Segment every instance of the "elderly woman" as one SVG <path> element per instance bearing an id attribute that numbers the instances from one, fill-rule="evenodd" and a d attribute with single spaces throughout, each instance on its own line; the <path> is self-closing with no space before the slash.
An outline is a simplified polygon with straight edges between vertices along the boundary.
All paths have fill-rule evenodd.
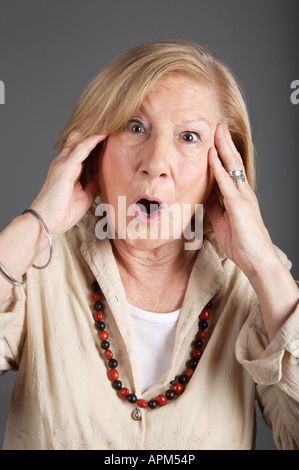
<path id="1" fill-rule="evenodd" d="M 254 190 L 253 148 L 246 108 L 236 81 L 226 67 L 197 45 L 178 41 L 165 41 L 138 46 L 117 58 L 93 80 L 81 97 L 59 141 L 61 152 L 51 165 L 45 184 L 29 210 L 13 220 L 0 235 L 1 371 L 18 370 L 8 421 L 4 449 L 254 449 L 255 399 L 259 401 L 266 421 L 272 428 L 277 447 L 284 449 L 297 449 L 299 444 L 298 288 L 289 271 L 290 262 L 273 244 L 262 220 Z M 186 250 L 186 226 L 198 224 L 197 209 L 203 207 L 203 238 Z M 97 224 L 103 220 L 109 224 L 105 237 L 97 236 Z M 168 236 L 162 236 L 162 223 L 168 222 Z M 101 204 L 110 215 L 105 219 Z M 190 218 L 183 217 L 188 207 Z"/>

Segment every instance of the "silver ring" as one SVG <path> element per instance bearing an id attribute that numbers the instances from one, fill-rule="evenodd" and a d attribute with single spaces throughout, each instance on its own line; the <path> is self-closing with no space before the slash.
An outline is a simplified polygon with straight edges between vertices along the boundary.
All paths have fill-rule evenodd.
<path id="1" fill-rule="evenodd" d="M 241 183 L 245 182 L 245 175 L 243 171 L 244 170 L 235 170 L 233 171 L 229 171 L 229 174 L 235 184 Z"/>

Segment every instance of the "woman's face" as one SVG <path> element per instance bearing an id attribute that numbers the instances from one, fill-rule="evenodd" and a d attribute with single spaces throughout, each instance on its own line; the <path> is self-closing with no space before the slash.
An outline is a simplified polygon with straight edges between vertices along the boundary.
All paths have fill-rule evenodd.
<path id="1" fill-rule="evenodd" d="M 208 150 L 214 146 L 214 136 L 216 127 L 220 120 L 220 115 L 216 98 L 212 90 L 183 74 L 169 74 L 158 81 L 145 98 L 140 107 L 131 117 L 123 130 L 108 137 L 99 159 L 99 183 L 103 201 L 113 206 L 115 213 L 115 229 L 117 238 L 125 238 L 128 242 L 148 247 L 166 243 L 182 234 L 186 223 L 186 214 L 191 210 L 188 220 L 194 214 L 195 204 L 204 204 L 213 186 L 213 178 L 208 163 Z M 167 218 L 169 226 L 169 237 L 164 239 L 161 235 L 162 226 Z M 181 214 L 181 218 L 172 211 L 170 207 L 175 208 Z M 135 238 L 136 231 L 144 236 Z M 155 238 L 150 236 L 159 233 Z"/>

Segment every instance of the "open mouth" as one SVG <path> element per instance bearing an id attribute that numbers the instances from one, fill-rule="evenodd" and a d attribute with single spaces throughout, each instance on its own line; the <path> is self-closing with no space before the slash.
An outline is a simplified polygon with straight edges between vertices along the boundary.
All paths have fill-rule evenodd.
<path id="1" fill-rule="evenodd" d="M 146 198 L 140 198 L 136 203 L 136 204 L 139 208 L 142 214 L 148 217 L 149 218 L 154 214 L 160 209 L 160 205 L 159 201 L 155 200 L 150 200 Z"/>

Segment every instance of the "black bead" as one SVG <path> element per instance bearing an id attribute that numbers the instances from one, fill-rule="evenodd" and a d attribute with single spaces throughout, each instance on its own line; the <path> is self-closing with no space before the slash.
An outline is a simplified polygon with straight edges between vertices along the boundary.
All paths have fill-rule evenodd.
<path id="1" fill-rule="evenodd" d="M 104 322 L 102 321 L 97 321 L 96 323 L 95 321 L 95 326 L 98 331 L 104 331 L 106 326 Z"/>
<path id="2" fill-rule="evenodd" d="M 183 374 L 179 376 L 178 381 L 179 383 L 183 385 L 187 383 L 188 379 L 188 377 L 184 374 Z"/>
<path id="3" fill-rule="evenodd" d="M 111 344 L 107 341 L 102 341 L 101 344 L 101 348 L 105 350 L 109 349 L 110 345 Z"/>
<path id="4" fill-rule="evenodd" d="M 212 308 L 212 300 L 210 300 L 207 304 L 205 308 L 208 309 Z"/>
<path id="5" fill-rule="evenodd" d="M 194 344 L 196 348 L 197 349 L 201 349 L 203 346 L 203 341 L 199 338 L 195 340 Z"/>
<path id="6" fill-rule="evenodd" d="M 165 394 L 167 399 L 170 400 L 174 399 L 176 395 L 175 391 L 172 389 L 168 389 Z"/>
<path id="7" fill-rule="evenodd" d="M 156 400 L 152 399 L 148 402 L 149 408 L 154 409 L 157 407 L 158 403 Z"/>
<path id="8" fill-rule="evenodd" d="M 110 359 L 108 362 L 109 367 L 112 369 L 117 367 L 118 365 L 118 361 L 115 359 Z"/>
<path id="9" fill-rule="evenodd" d="M 93 292 L 96 292 L 100 290 L 100 287 L 97 281 L 95 281 L 91 284 L 91 288 Z"/>
<path id="10" fill-rule="evenodd" d="M 189 365 L 191 369 L 195 369 L 196 368 L 198 364 L 198 360 L 196 359 L 192 359 L 189 361 Z"/>
<path id="11" fill-rule="evenodd" d="M 127 400 L 131 403 L 135 403 L 137 400 L 137 398 L 135 394 L 131 393 L 127 396 Z"/>
<path id="12" fill-rule="evenodd" d="M 95 311 L 99 311 L 103 309 L 103 304 L 99 301 L 98 301 L 94 303 L 94 309 Z"/>
<path id="13" fill-rule="evenodd" d="M 200 330 L 204 330 L 207 329 L 208 325 L 208 322 L 205 320 L 199 320 L 199 321 L 198 325 Z"/>
<path id="14" fill-rule="evenodd" d="M 116 390 L 118 390 L 122 388 L 122 382 L 119 380 L 114 380 L 116 381 L 112 382 L 112 387 Z"/>

